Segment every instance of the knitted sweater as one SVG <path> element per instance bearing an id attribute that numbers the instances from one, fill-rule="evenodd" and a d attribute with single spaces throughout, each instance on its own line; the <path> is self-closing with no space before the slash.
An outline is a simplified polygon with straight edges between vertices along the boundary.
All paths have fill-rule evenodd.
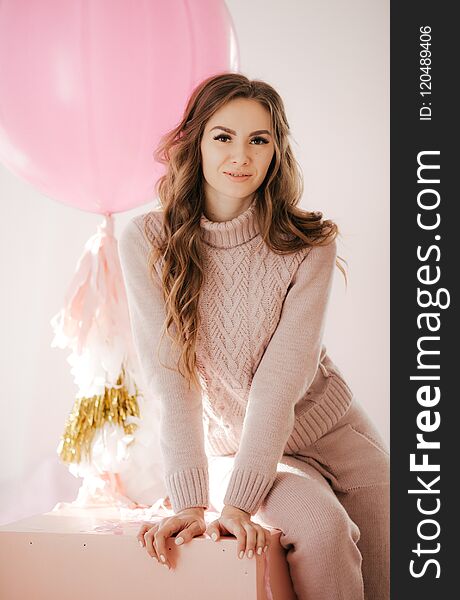
<path id="1" fill-rule="evenodd" d="M 201 322 L 196 345 L 197 371 L 202 390 L 198 391 L 177 372 L 161 365 L 156 353 L 165 315 L 161 284 L 161 259 L 155 263 L 154 278 L 150 277 L 147 264 L 151 246 L 157 243 L 161 235 L 162 209 L 157 209 L 132 218 L 120 236 L 119 247 L 122 270 L 125 281 L 134 342 L 148 392 L 160 405 L 160 445 L 163 458 L 165 481 L 174 512 L 193 506 L 209 507 L 209 480 L 207 455 L 236 455 L 224 502 L 252 514 L 256 513 L 275 480 L 278 463 L 284 453 L 291 454 L 313 443 L 335 425 L 348 409 L 352 400 L 352 393 L 340 372 L 328 356 L 322 339 L 336 256 L 336 241 L 326 246 L 305 248 L 284 256 L 273 252 L 262 240 L 258 232 L 255 199 L 248 209 L 235 218 L 224 222 L 214 222 L 201 215 L 202 258 L 205 273 L 198 306 Z M 166 333 L 160 347 L 160 360 L 173 368 L 180 354 Z"/>

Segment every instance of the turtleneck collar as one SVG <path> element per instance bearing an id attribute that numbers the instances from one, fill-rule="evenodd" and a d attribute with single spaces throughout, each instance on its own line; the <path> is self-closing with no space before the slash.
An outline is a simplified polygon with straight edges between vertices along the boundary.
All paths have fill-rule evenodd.
<path id="1" fill-rule="evenodd" d="M 243 212 L 235 218 L 225 221 L 219 222 L 210 220 L 202 213 L 200 221 L 200 225 L 202 230 L 202 239 L 207 243 L 213 246 L 221 248 L 230 248 L 241 244 L 247 242 L 252 239 L 259 233 L 255 216 L 256 198 L 254 198 L 250 206 Z"/>

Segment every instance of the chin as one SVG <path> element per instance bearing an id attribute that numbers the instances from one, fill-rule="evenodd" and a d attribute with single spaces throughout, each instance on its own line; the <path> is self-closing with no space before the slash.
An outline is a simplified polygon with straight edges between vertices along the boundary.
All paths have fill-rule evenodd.
<path id="1" fill-rule="evenodd" d="M 233 196 L 233 197 L 242 198 L 246 197 L 253 193 L 258 189 L 251 187 L 247 187 L 241 184 L 238 184 L 241 189 L 234 190 L 234 186 L 225 187 L 225 190 L 221 190 L 222 193 Z"/>

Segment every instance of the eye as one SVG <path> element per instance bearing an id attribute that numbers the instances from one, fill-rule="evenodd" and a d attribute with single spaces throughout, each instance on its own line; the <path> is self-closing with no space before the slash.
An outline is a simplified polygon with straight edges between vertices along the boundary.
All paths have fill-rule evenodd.
<path id="1" fill-rule="evenodd" d="M 228 135 L 224 134 L 220 134 L 218 135 L 213 138 L 214 140 L 218 140 L 222 138 L 227 139 L 231 139 Z"/>
<path id="2" fill-rule="evenodd" d="M 269 143 L 269 141 L 265 138 L 258 136 L 253 138 L 252 137 L 251 143 L 255 141 L 260 142 L 254 145 L 260 145 Z M 228 140 L 232 139 L 228 135 L 224 134 L 220 134 L 212 138 L 215 140 L 219 140 L 221 139 Z"/>
<path id="3" fill-rule="evenodd" d="M 263 143 L 261 144 L 266 144 L 270 142 L 265 138 L 258 136 L 250 140 L 253 141 L 257 140 L 261 142 Z M 255 144 L 258 145 L 262 145 L 260 144 Z"/>

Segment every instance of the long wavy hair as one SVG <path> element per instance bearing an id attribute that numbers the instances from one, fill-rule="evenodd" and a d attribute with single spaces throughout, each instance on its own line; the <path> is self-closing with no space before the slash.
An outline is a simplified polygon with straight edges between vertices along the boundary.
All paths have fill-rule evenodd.
<path id="1" fill-rule="evenodd" d="M 303 210 L 297 206 L 302 196 L 304 187 L 302 171 L 295 158 L 289 142 L 290 131 L 282 99 L 272 86 L 261 80 L 250 80 L 240 73 L 223 73 L 203 80 L 191 94 L 181 121 L 175 128 L 163 135 L 154 153 L 154 159 L 167 166 L 166 172 L 157 182 L 155 191 L 159 198 L 163 216 L 162 234 L 157 244 L 152 245 L 148 268 L 153 276 L 154 264 L 160 257 L 162 264 L 162 284 L 166 315 L 160 342 L 166 331 L 178 348 L 178 372 L 199 388 L 199 383 L 196 373 L 196 345 L 199 322 L 198 302 L 204 274 L 202 262 L 200 217 L 205 207 L 205 202 L 200 144 L 207 120 L 221 107 L 235 98 L 255 99 L 270 112 L 275 151 L 264 181 L 256 191 L 255 215 L 262 240 L 276 253 L 289 254 L 307 246 L 326 245 L 333 241 L 339 233 L 337 225 L 330 220 L 324 220 L 321 212 Z M 345 270 L 336 259 L 336 265 L 347 279 Z"/>

